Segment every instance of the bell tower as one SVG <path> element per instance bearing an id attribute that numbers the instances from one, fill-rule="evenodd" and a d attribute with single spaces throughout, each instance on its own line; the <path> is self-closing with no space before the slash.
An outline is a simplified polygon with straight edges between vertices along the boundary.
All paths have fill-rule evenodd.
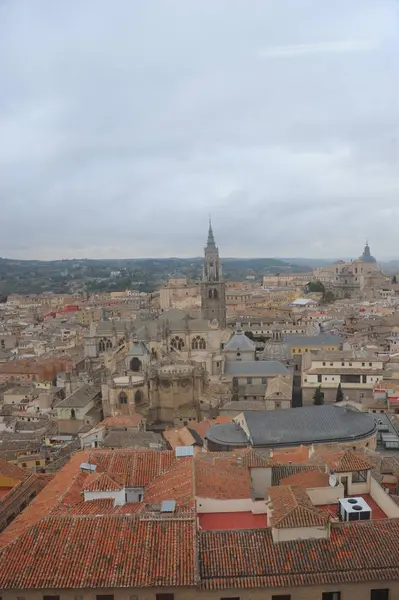
<path id="1" fill-rule="evenodd" d="M 225 283 L 222 276 L 222 270 L 219 255 L 219 251 L 215 242 L 211 221 L 209 221 L 209 227 L 207 244 L 205 248 L 202 283 L 201 284 L 201 310 L 202 318 L 211 321 L 215 319 L 217 320 L 221 329 L 226 328 L 226 300 Z"/>

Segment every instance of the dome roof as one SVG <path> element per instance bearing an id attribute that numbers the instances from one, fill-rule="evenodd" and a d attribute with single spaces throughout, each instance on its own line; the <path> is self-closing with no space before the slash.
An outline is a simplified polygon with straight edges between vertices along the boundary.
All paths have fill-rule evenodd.
<path id="1" fill-rule="evenodd" d="M 280 340 L 269 340 L 265 345 L 264 350 L 262 356 L 262 360 L 273 361 L 277 361 L 285 363 L 291 360 L 291 356 L 289 347 L 284 341 Z"/>
<path id="2" fill-rule="evenodd" d="M 367 241 L 363 252 L 363 253 L 359 258 L 360 261 L 368 263 L 373 263 L 377 262 L 375 258 L 375 257 L 372 256 L 370 252 L 370 248 L 368 244 L 368 242 Z"/>
<path id="3" fill-rule="evenodd" d="M 244 332 L 240 330 L 235 332 L 230 339 L 224 346 L 224 351 L 255 351 L 256 345 L 246 336 Z"/>

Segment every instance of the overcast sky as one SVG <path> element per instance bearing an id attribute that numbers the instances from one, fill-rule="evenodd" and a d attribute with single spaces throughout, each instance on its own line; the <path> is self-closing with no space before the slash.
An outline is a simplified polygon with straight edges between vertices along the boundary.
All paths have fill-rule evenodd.
<path id="1" fill-rule="evenodd" d="M 1 213 L 0 256 L 30 258 L 197 256 L 203 253 L 210 211 L 221 256 L 356 257 L 361 253 L 367 237 L 376 258 L 399 256 L 398 239 L 399 201 L 399 3 L 393 0 L 70 0 L 0 0 L 0 191 Z"/>

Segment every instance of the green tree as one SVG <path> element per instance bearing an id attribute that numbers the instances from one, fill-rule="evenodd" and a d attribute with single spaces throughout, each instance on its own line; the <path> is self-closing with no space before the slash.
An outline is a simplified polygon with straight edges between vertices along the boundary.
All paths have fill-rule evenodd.
<path id="1" fill-rule="evenodd" d="M 395 274 L 392 278 L 392 279 L 391 283 L 393 284 L 397 284 L 397 277 Z"/>
<path id="2" fill-rule="evenodd" d="M 314 405 L 320 405 L 324 404 L 324 394 L 321 388 L 321 385 L 317 388 L 316 389 L 313 397 Z"/>
<path id="3" fill-rule="evenodd" d="M 340 382 L 337 388 L 336 397 L 336 402 L 342 402 L 344 399 L 344 395 L 342 389 L 341 384 Z"/>
<path id="4" fill-rule="evenodd" d="M 306 286 L 308 294 L 309 293 L 325 293 L 325 288 L 322 282 L 318 281 L 313 281 L 315 282 L 308 282 L 307 286 Z"/>
<path id="5" fill-rule="evenodd" d="M 335 301 L 335 297 L 332 291 L 325 291 L 323 295 L 322 300 L 325 303 L 331 303 Z"/>

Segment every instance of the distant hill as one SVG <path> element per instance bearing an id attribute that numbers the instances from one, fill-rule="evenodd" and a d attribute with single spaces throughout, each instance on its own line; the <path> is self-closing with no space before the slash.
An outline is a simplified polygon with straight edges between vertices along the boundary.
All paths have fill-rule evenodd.
<path id="1" fill-rule="evenodd" d="M 152 291 L 161 285 L 174 271 L 178 270 L 187 276 L 189 280 L 200 281 L 202 274 L 202 256 L 192 258 L 171 258 L 161 259 L 157 258 L 137 259 L 80 259 L 45 261 L 0 258 L 0 294 L 7 295 L 13 293 L 38 293 L 49 291 L 56 293 L 65 293 L 79 291 L 118 291 L 130 288 L 138 287 L 144 291 Z M 265 273 L 298 273 L 311 271 L 311 267 L 306 264 L 298 264 L 293 261 L 271 258 L 258 258 L 246 259 L 226 258 L 221 260 L 225 280 L 244 280 L 247 275 L 253 276 L 260 282 Z"/>

